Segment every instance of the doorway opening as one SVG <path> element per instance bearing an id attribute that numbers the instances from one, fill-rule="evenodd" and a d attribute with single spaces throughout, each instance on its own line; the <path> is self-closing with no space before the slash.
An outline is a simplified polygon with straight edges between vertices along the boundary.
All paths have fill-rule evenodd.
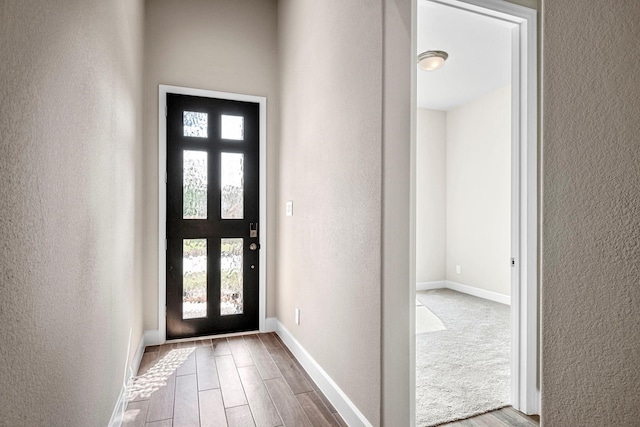
<path id="1" fill-rule="evenodd" d="M 423 211 L 428 208 L 431 222 L 421 224 L 417 213 L 416 260 L 417 289 L 447 288 L 510 305 L 510 311 L 503 314 L 510 317 L 510 355 L 506 355 L 510 373 L 506 403 L 527 414 L 539 414 L 538 365 L 537 342 L 538 334 L 537 237 L 537 74 L 536 11 L 499 0 L 417 0 L 414 41 L 417 55 L 426 50 L 448 51 L 448 59 L 438 71 L 417 71 L 417 126 L 426 119 L 434 128 L 423 127 L 431 140 L 439 140 L 440 146 L 423 147 L 432 156 L 442 156 L 441 161 L 428 160 L 429 177 L 436 180 L 439 173 L 443 181 L 436 186 L 431 180 L 429 192 L 439 195 L 423 204 Z M 506 127 L 494 122 L 499 113 L 492 114 L 490 108 L 503 108 L 506 102 L 508 106 L 504 119 Z M 439 254 L 423 246 L 425 237 L 443 242 Z M 419 209 L 421 189 L 420 159 L 415 159 L 418 175 L 416 203 Z M 481 272 L 491 257 L 500 272 Z M 415 319 L 427 317 L 418 300 Z M 502 205 L 504 209 L 486 213 L 488 207 Z M 490 191 L 485 191 L 491 182 L 503 188 Z M 507 146 L 497 144 L 500 133 Z M 474 229 L 484 231 L 473 238 Z M 428 13 L 441 15 L 429 20 Z M 492 30 L 483 29 L 483 23 L 491 26 Z M 416 396 L 416 409 L 420 404 L 420 397 Z M 466 187 L 459 180 L 465 175 Z M 420 140 L 416 147 L 420 156 Z M 497 172 L 503 179 L 494 179 Z M 416 372 L 416 387 L 420 381 Z"/>
<path id="2" fill-rule="evenodd" d="M 159 85 L 159 92 L 159 253 L 159 341 L 261 330 L 266 329 L 266 277 L 264 269 L 266 257 L 266 99 L 261 97 L 171 86 Z"/>

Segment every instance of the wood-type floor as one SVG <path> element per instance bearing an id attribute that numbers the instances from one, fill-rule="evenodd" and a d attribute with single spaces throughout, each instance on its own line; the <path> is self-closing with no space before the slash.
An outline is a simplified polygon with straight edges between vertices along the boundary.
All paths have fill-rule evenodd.
<path id="1" fill-rule="evenodd" d="M 504 408 L 466 419 L 440 425 L 440 427 L 535 427 L 539 426 L 539 416 L 527 416 L 511 407 Z"/>
<path id="2" fill-rule="evenodd" d="M 268 333 L 216 339 L 209 339 L 167 344 L 146 348 L 139 371 L 129 396 L 130 400 L 126 410 L 123 425 L 127 427 L 223 427 L 258 426 L 275 427 L 334 426 L 339 427 L 347 425 L 317 387 L 298 362 L 275 334 Z"/>

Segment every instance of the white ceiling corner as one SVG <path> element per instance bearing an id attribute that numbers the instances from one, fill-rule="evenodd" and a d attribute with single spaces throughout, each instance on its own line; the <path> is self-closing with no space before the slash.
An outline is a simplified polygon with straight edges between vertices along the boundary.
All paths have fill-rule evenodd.
<path id="1" fill-rule="evenodd" d="M 499 19 L 425 0 L 418 0 L 417 37 L 417 50 L 416 55 L 427 50 L 444 50 L 450 55 L 443 68 L 436 71 L 428 72 L 417 67 L 417 102 L 419 108 L 448 111 L 511 83 L 511 32 L 515 25 Z"/>

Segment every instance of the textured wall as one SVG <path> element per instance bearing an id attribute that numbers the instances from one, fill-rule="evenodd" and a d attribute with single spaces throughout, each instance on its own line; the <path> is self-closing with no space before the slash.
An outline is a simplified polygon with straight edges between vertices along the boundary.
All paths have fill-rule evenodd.
<path id="1" fill-rule="evenodd" d="M 277 9 L 275 0 L 147 0 L 145 12 L 145 87 L 144 91 L 145 167 L 145 305 L 144 328 L 158 329 L 158 152 L 158 85 L 163 84 L 261 96 L 267 97 L 267 192 L 268 240 L 267 265 L 261 267 L 267 269 L 267 316 L 275 316 L 275 274 L 276 244 L 275 217 L 276 201 L 278 117 L 277 74 Z"/>
<path id="2" fill-rule="evenodd" d="M 545 426 L 637 426 L 640 419 L 640 78 L 640 1 L 555 0 L 544 3 L 544 133 L 542 339 L 542 419 Z"/>
<path id="3" fill-rule="evenodd" d="M 0 2 L 0 184 L 0 385 L 0 424 L 7 426 L 103 426 L 108 423 L 124 380 L 125 367 L 135 351 L 142 334 L 141 288 L 140 284 L 141 222 L 141 75 L 142 3 L 137 1 L 104 0 L 50 1 L 6 1 Z"/>
<path id="4" fill-rule="evenodd" d="M 363 2 L 284 0 L 279 3 L 279 27 L 281 114 L 278 220 L 277 317 L 375 426 L 379 422 L 380 370 L 380 306 L 381 260 L 380 256 L 381 164 L 381 6 L 379 2 Z M 293 200 L 293 217 L 285 216 L 285 200 Z M 301 325 L 294 324 L 294 307 L 301 309 Z"/>
<path id="5" fill-rule="evenodd" d="M 446 193 L 447 200 L 446 213 L 446 276 L 447 280 L 506 295 L 511 293 L 511 270 L 509 263 L 511 252 L 511 92 L 509 86 L 485 95 L 460 107 L 447 112 Z M 461 274 L 456 273 L 455 265 L 461 265 Z"/>
<path id="6" fill-rule="evenodd" d="M 418 108 L 417 113 L 416 146 L 416 279 L 418 283 L 424 282 L 441 281 L 446 280 L 446 138 L 446 123 L 447 113 L 443 111 L 428 110 Z"/>

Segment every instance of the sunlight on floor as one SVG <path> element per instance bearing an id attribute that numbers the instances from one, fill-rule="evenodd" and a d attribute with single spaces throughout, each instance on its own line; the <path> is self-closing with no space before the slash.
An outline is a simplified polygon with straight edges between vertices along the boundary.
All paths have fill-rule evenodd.
<path id="1" fill-rule="evenodd" d="M 416 322 L 416 334 L 428 332 L 433 332 L 447 329 L 439 318 L 417 300 L 416 301 L 416 310 L 415 314 Z"/>
<path id="2" fill-rule="evenodd" d="M 128 399 L 130 401 L 137 399 L 147 399 L 156 391 L 160 388 L 166 385 L 168 379 L 185 361 L 196 348 L 191 348 L 173 349 L 160 360 L 156 363 L 144 374 L 135 378 L 131 387 L 129 388 Z"/>

